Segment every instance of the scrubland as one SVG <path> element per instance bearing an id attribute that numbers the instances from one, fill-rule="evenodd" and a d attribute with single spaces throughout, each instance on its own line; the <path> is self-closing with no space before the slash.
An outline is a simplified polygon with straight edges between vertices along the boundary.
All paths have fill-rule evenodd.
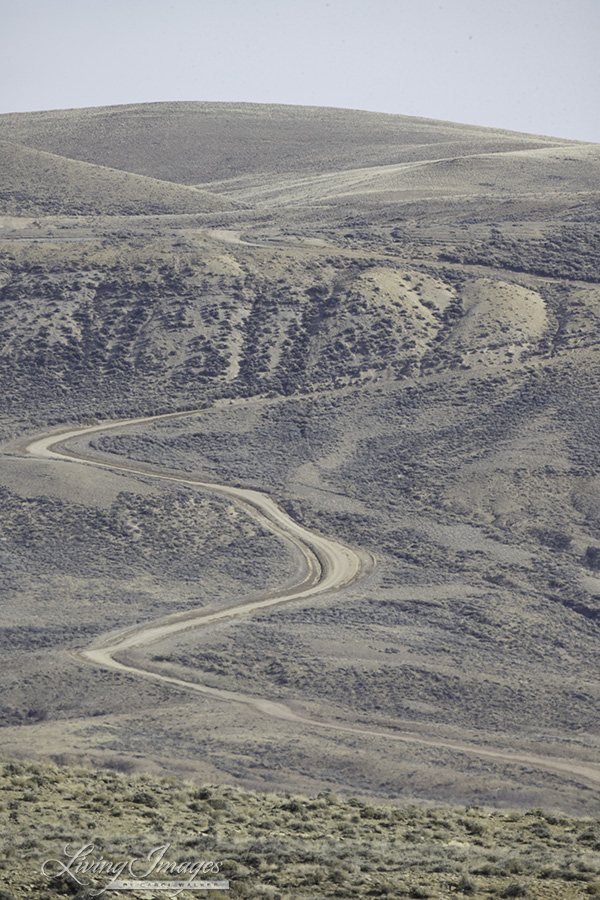
<path id="1" fill-rule="evenodd" d="M 2 747 L 14 759 L 5 766 L 9 882 L 16 897 L 61 889 L 40 882 L 38 860 L 64 832 L 75 842 L 97 832 L 110 848 L 119 835 L 207 834 L 227 859 L 238 896 L 488 896 L 574 897 L 597 893 L 598 745 L 600 582 L 598 177 L 598 146 L 402 117 L 255 105 L 153 104 L 149 106 L 0 116 L 4 179 L 0 196 L 1 557 Z M 77 654 L 101 636 L 178 612 L 223 608 L 303 577 L 300 555 L 247 511 L 216 494 L 148 477 L 160 471 L 265 491 L 302 524 L 373 556 L 374 570 L 352 588 L 162 641 L 131 653 L 135 665 L 193 682 L 283 702 L 302 714 L 356 728 L 353 734 L 283 722 L 170 685 L 94 668 Z M 90 435 L 70 445 L 101 462 L 136 466 L 139 474 L 26 456 L 25 437 L 44 430 L 177 411 L 191 415 Z M 411 735 L 415 741 L 392 742 L 372 731 Z M 27 878 L 18 882 L 20 858 L 27 858 Z M 46 770 L 44 759 L 76 768 Z"/>
<path id="2" fill-rule="evenodd" d="M 137 860 L 132 870 L 139 875 L 149 869 L 158 849 L 169 845 L 164 858 L 174 862 L 213 862 L 219 864 L 217 879 L 229 881 L 229 890 L 202 891 L 204 896 L 252 898 L 379 897 L 385 898 L 515 897 L 569 900 L 597 895 L 600 891 L 600 848 L 597 820 L 577 820 L 535 809 L 520 813 L 506 813 L 475 807 L 391 807 L 354 798 L 342 799 L 327 791 L 311 797 L 282 793 L 250 793 L 234 787 L 192 784 L 169 776 L 132 775 L 113 770 L 76 769 L 5 760 L 1 780 L 0 811 L 3 845 L 0 854 L 0 878 L 12 887 L 2 893 L 3 900 L 35 896 L 47 900 L 60 896 L 91 897 L 110 882 L 111 876 L 77 872 L 75 864 L 65 873 L 69 860 L 91 844 L 87 859 L 114 862 Z M 133 897 L 163 896 L 148 889 L 126 893 Z"/>

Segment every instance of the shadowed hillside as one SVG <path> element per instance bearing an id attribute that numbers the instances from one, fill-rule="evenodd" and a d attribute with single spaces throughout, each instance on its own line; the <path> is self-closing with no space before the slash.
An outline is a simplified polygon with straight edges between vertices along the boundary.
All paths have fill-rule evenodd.
<path id="1" fill-rule="evenodd" d="M 0 193 L 0 214 L 12 216 L 85 215 L 138 215 L 207 212 L 233 208 L 229 202 L 196 190 L 95 165 L 83 163 L 2 141 L 0 145 L 0 165 L 2 169 L 2 189 Z"/>

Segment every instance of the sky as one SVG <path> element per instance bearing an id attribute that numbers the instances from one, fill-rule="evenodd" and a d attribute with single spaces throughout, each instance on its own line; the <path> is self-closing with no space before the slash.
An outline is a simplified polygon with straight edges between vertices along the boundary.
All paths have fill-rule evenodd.
<path id="1" fill-rule="evenodd" d="M 175 100 L 230 101 L 341 107 L 426 117 L 600 143 L 600 0 L 0 0 L 0 113 Z"/>

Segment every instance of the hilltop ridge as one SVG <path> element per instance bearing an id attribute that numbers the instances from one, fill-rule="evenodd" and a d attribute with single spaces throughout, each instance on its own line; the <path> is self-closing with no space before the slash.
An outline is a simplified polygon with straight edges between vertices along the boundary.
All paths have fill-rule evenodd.
<path id="1" fill-rule="evenodd" d="M 65 157 L 182 184 L 201 184 L 249 174 L 310 173 L 428 159 L 434 156 L 462 156 L 475 152 L 500 152 L 558 145 L 578 146 L 577 142 L 420 118 L 361 111 L 277 105 L 223 103 L 179 102 L 0 115 L 0 138 Z"/>

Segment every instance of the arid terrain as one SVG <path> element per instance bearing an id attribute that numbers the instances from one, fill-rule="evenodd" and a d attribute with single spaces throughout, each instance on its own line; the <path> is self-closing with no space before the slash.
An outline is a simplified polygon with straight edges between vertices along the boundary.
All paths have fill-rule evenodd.
<path id="1" fill-rule="evenodd" d="M 174 896 L 172 892 L 145 890 L 98 893 L 118 877 L 111 872 L 77 870 L 77 865 L 111 862 L 120 870 L 132 860 L 131 874 L 141 876 L 159 860 L 184 864 L 179 877 L 188 882 L 191 876 L 184 866 L 206 862 L 210 878 L 229 883 L 229 890 L 186 892 L 177 896 L 325 900 L 329 898 L 389 898 L 443 900 L 457 897 L 544 900 L 579 900 L 599 895 L 597 823 L 538 810 L 524 812 L 414 805 L 399 807 L 321 792 L 311 798 L 285 793 L 254 793 L 235 786 L 198 786 L 167 775 L 125 774 L 108 768 L 89 770 L 13 760 L 4 762 L 0 769 L 0 791 L 10 834 L 3 842 L 8 851 L 0 854 L 0 882 L 9 886 L 2 898 L 82 898 L 124 896 L 145 900 Z M 87 853 L 69 868 L 69 861 L 83 850 Z M 155 870 L 144 881 L 158 877 Z M 128 868 L 120 877 L 132 877 Z"/>
<path id="2" fill-rule="evenodd" d="M 409 117 L 301 107 L 183 103 L 0 115 L 0 378 L 1 606 L 0 743 L 7 757 L 186 779 L 260 791 L 327 792 L 398 804 L 424 801 L 510 810 L 541 808 L 575 816 L 600 816 L 600 341 L 600 146 Z M 80 428 L 54 457 L 31 445 L 43 434 L 63 436 Z M 334 546 L 359 567 L 335 582 Z M 283 596 L 284 601 L 231 616 L 232 608 Z M 150 634 L 155 624 L 176 621 L 190 626 Z M 112 428 L 95 427 L 121 418 L 144 420 Z M 302 590 L 324 577 L 327 590 Z"/>

